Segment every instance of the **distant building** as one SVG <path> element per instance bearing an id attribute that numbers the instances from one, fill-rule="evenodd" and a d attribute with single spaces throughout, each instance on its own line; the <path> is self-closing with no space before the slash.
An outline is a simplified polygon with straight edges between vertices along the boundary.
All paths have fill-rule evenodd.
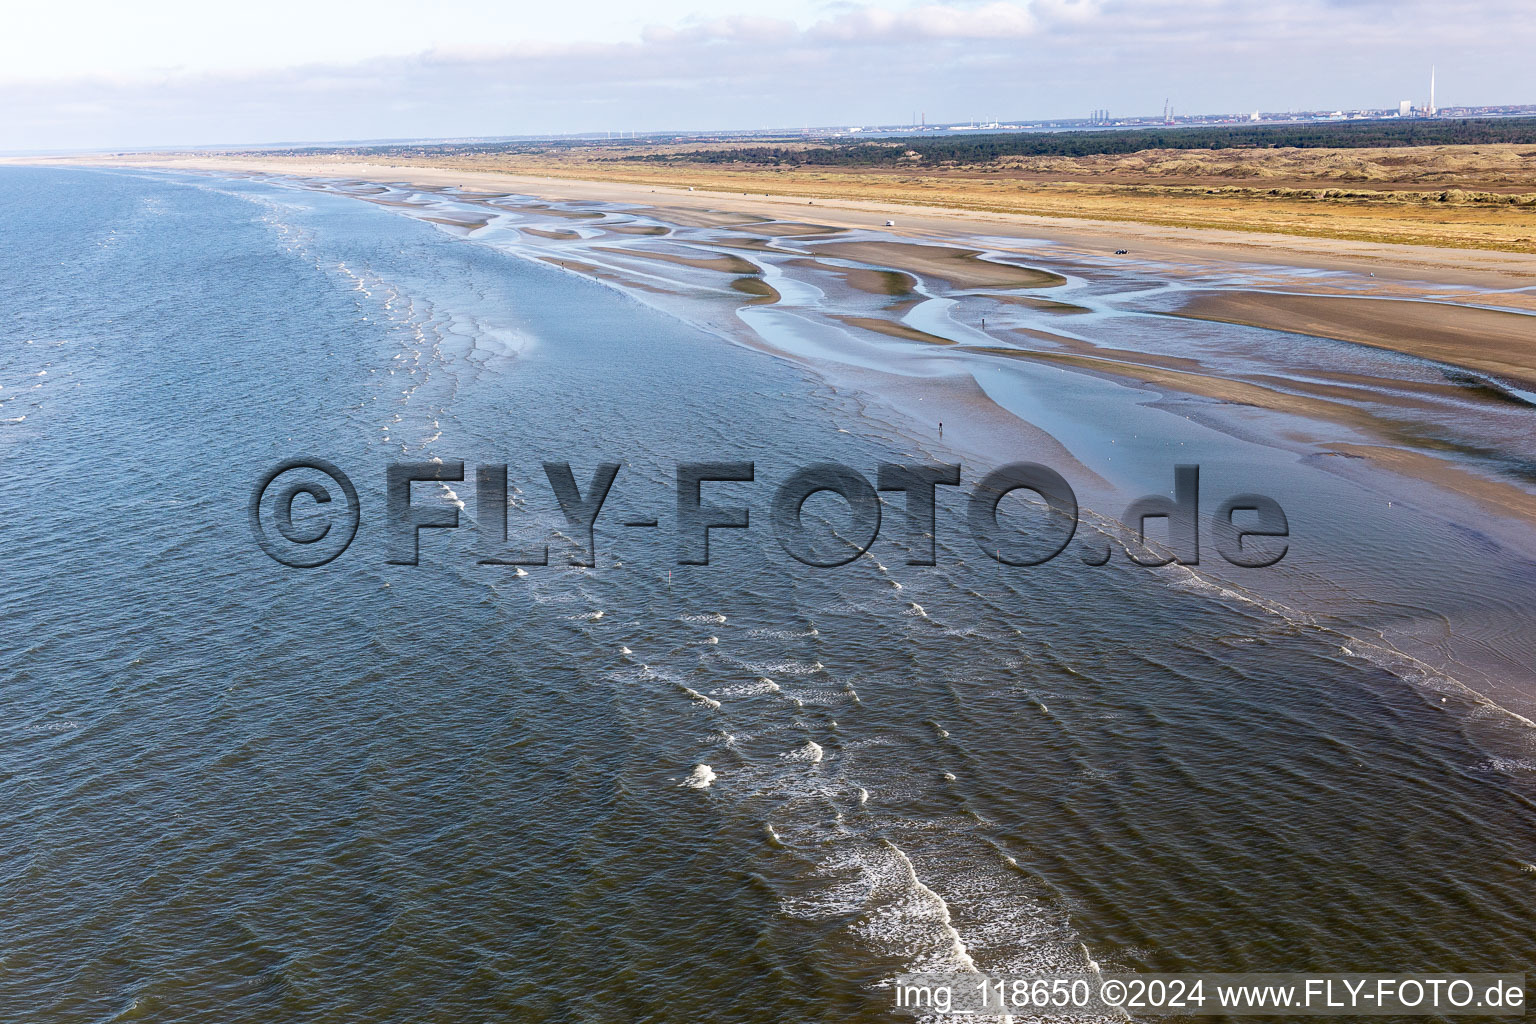
<path id="1" fill-rule="evenodd" d="M 1413 111 L 1413 105 L 1411 100 L 1401 100 L 1398 107 L 1398 112 L 1399 116 L 1406 117 L 1411 115 Z"/>

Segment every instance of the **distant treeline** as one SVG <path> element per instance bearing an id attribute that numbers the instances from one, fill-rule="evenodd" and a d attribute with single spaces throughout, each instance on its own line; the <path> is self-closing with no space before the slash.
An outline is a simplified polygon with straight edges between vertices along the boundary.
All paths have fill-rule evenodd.
<path id="1" fill-rule="evenodd" d="M 259 150 L 264 155 L 295 157 L 340 156 L 371 158 L 406 158 L 439 159 L 447 157 L 480 157 L 504 154 L 528 154 L 557 153 L 592 145 L 592 140 L 539 140 L 527 141 L 387 143 L 343 145 L 321 145 Z M 235 156 L 249 151 L 228 151 Z"/>
<path id="2" fill-rule="evenodd" d="M 744 146 L 701 149 L 683 153 L 619 155 L 608 159 L 665 163 L 869 167 L 911 165 L 982 164 L 1009 157 L 1038 156 L 1083 156 L 1125 154 L 1151 149 L 1182 150 L 1252 148 L 1365 148 L 1508 143 L 1536 144 L 1536 118 L 1507 119 L 1421 120 L 1345 122 L 1267 126 L 1213 126 L 1097 131 L 1071 131 L 949 136 L 852 142 L 813 147 L 771 146 Z"/>

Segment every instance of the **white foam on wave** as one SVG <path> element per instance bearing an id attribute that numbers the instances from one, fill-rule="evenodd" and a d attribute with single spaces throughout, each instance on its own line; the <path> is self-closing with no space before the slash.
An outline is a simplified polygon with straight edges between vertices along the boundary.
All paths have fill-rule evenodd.
<path id="1" fill-rule="evenodd" d="M 798 631 L 777 629 L 757 628 L 750 630 L 747 635 L 754 638 L 789 639 L 802 639 L 818 635 L 817 629 L 813 627 L 806 631 Z"/>
<path id="2" fill-rule="evenodd" d="M 1435 695 L 1447 694 L 1460 696 L 1480 708 L 1493 711 L 1526 728 L 1536 728 L 1536 722 L 1488 698 L 1460 680 L 1397 648 L 1384 639 L 1368 640 L 1360 637 L 1339 634 L 1345 642 L 1336 644 L 1341 653 L 1348 657 L 1366 662 L 1395 676 L 1417 690 Z"/>
<path id="3" fill-rule="evenodd" d="M 719 709 L 721 706 L 720 702 L 685 685 L 679 684 L 680 687 L 689 698 L 712 709 Z"/>
<path id="4" fill-rule="evenodd" d="M 770 679 L 760 679 L 752 683 L 731 685 L 716 688 L 709 692 L 719 696 L 748 696 L 780 692 L 780 687 Z"/>
<path id="5" fill-rule="evenodd" d="M 701 613 L 681 616 L 681 621 L 695 623 L 726 624 L 727 618 L 724 614 L 716 613 Z"/>
<path id="6" fill-rule="evenodd" d="M 902 960 L 910 971 L 979 973 L 968 946 L 955 926 L 948 903 L 918 876 L 913 860 L 897 845 L 884 837 L 870 844 L 861 842 L 839 850 L 820 862 L 812 875 L 831 883 L 811 898 L 801 896 L 784 900 L 786 912 L 814 919 L 854 914 L 860 918 L 852 929 L 877 950 Z"/>
<path id="7" fill-rule="evenodd" d="M 1536 773 L 1536 759 L 1528 758 L 1518 758 L 1503 756 L 1495 756 L 1474 766 L 1470 770 L 1478 772 L 1489 772 L 1512 775 L 1530 773 Z"/>
<path id="8" fill-rule="evenodd" d="M 744 668 L 762 677 L 768 677 L 774 675 L 811 675 L 824 670 L 820 660 L 808 663 L 791 659 L 782 659 L 774 662 L 742 662 Z"/>
<path id="9" fill-rule="evenodd" d="M 938 893 L 928 886 L 917 876 L 915 867 L 909 857 L 898 847 L 887 839 L 881 840 L 896 857 L 905 870 L 909 884 L 928 902 L 943 933 L 948 939 L 955 964 L 966 973 L 980 973 L 957 929 L 953 925 L 949 906 Z"/>
<path id="10" fill-rule="evenodd" d="M 690 774 L 680 785 L 684 787 L 703 790 L 710 787 L 717 777 L 715 771 L 707 764 L 701 763 L 696 765 Z"/>
<path id="11" fill-rule="evenodd" d="M 779 754 L 782 759 L 796 761 L 804 761 L 814 764 L 820 763 L 823 759 L 824 751 L 822 747 L 813 740 L 807 740 L 805 744 L 792 750 Z"/>

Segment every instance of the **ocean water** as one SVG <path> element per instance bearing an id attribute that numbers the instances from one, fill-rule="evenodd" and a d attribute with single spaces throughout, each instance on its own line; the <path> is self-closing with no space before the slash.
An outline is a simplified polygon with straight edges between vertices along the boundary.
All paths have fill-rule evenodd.
<path id="1" fill-rule="evenodd" d="M 1406 658 L 1176 568 L 997 565 L 964 534 L 964 492 L 941 491 L 937 566 L 914 567 L 888 527 L 869 554 L 835 570 L 791 561 L 767 528 L 772 487 L 809 462 L 954 461 L 956 452 L 804 364 L 740 345 L 600 282 L 355 198 L 265 182 L 130 171 L 0 169 L 0 459 L 0 699 L 0 1016 L 29 1021 L 878 1021 L 892 1018 L 888 978 L 910 969 L 1255 970 L 1521 971 L 1536 953 L 1536 754 L 1528 726 Z M 416 486 L 417 504 L 460 512 L 460 529 L 422 531 L 419 566 L 391 565 L 383 521 L 386 465 L 435 459 L 508 465 L 514 542 L 564 528 L 540 464 L 568 460 L 583 489 L 598 462 L 622 463 L 598 527 L 596 565 L 576 566 L 558 535 L 547 566 L 478 565 L 474 482 Z M 253 543 L 246 504 L 263 471 L 301 453 L 326 457 L 356 481 L 363 521 L 350 549 L 317 570 L 278 566 Z M 755 483 L 710 485 L 710 501 L 752 506 L 752 528 L 714 532 L 711 566 L 678 566 L 670 515 L 676 462 L 753 460 Z"/>

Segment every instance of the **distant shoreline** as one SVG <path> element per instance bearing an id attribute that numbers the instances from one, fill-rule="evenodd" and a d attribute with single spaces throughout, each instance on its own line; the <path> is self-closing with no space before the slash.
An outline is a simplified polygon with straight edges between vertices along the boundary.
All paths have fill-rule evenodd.
<path id="1" fill-rule="evenodd" d="M 1083 248 L 1132 249 L 1132 255 L 1160 262 L 1245 261 L 1376 274 L 1381 278 L 1503 291 L 1536 287 L 1536 252 L 1430 244 L 1417 244 L 1277 231 L 1260 225 L 1233 227 L 1190 227 L 1127 216 L 1093 216 L 1106 210 L 1089 202 L 1078 215 L 1064 216 L 977 209 L 941 191 L 924 191 L 921 203 L 848 187 L 849 196 L 837 194 L 841 183 L 834 174 L 802 194 L 789 187 L 802 183 L 759 174 L 773 194 L 706 187 L 647 182 L 593 176 L 593 165 L 542 168 L 534 173 L 403 163 L 275 157 L 149 155 L 0 161 L 28 165 L 122 166 L 385 181 L 519 193 L 550 199 L 592 199 L 663 204 L 671 207 L 752 213 L 777 219 L 805 217 L 804 206 L 815 205 L 819 221 L 842 227 L 883 228 L 886 220 L 897 220 L 894 233 L 914 236 L 963 230 L 974 233 L 992 225 Z M 686 168 L 668 168 L 666 177 L 677 182 L 688 181 L 692 172 Z"/>

